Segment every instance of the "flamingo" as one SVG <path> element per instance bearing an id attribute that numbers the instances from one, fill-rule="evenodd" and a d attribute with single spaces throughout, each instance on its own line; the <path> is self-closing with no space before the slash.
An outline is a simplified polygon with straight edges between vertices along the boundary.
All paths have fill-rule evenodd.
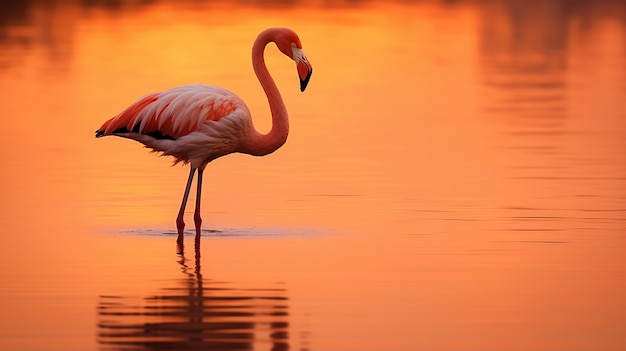
<path id="1" fill-rule="evenodd" d="M 272 41 L 282 53 L 295 61 L 300 83 L 300 90 L 304 92 L 312 73 L 312 67 L 304 53 L 298 36 L 293 30 L 286 28 L 270 28 L 261 32 L 254 42 L 252 49 L 252 62 L 254 71 L 268 99 L 272 118 L 272 129 L 266 134 L 259 133 L 254 127 L 249 109 L 241 98 L 226 89 L 199 84 L 183 86 L 143 96 L 119 114 L 108 120 L 96 131 L 96 138 L 112 135 L 135 140 L 156 152 L 174 157 L 174 165 L 180 163 L 191 165 L 176 223 L 178 235 L 177 242 L 182 245 L 185 225 L 183 217 L 193 178 L 197 170 L 197 191 L 194 216 L 197 241 L 200 237 L 202 220 L 200 210 L 203 171 L 209 162 L 219 157 L 236 152 L 258 156 L 270 154 L 282 146 L 286 141 L 289 129 L 287 110 L 277 87 L 264 62 L 264 49 Z"/>

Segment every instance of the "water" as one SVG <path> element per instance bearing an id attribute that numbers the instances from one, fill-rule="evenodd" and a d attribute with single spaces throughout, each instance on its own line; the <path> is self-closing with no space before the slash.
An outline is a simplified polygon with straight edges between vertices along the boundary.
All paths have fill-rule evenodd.
<path id="1" fill-rule="evenodd" d="M 626 348 L 626 127 L 626 7 L 621 1 L 553 1 L 533 2 L 512 1 L 283 3 L 227 2 L 24 2 L 0 7 L 0 89 L 2 182 L 0 224 L 4 234 L 0 257 L 0 349 L 13 350 L 231 349 L 236 350 L 622 350 Z M 205 232 L 197 247 L 190 227 L 183 253 L 176 251 L 174 221 L 188 171 L 148 152 L 137 143 L 117 138 L 94 139 L 94 130 L 143 94 L 195 82 L 226 87 L 247 101 L 259 130 L 269 130 L 269 111 L 250 64 L 250 47 L 257 33 L 268 26 L 286 26 L 296 29 L 315 70 L 306 93 L 300 93 L 294 65 L 271 48 L 266 59 L 290 112 L 291 131 L 287 145 L 264 159 L 235 154 L 216 161 L 207 168 L 202 202 Z"/>

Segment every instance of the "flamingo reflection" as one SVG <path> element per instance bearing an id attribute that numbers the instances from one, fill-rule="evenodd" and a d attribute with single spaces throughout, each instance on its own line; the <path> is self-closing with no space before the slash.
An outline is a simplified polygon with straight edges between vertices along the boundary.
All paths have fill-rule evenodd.
<path id="1" fill-rule="evenodd" d="M 102 350 L 253 350 L 262 344 L 265 350 L 269 345 L 271 350 L 288 350 L 288 309 L 286 293 L 283 288 L 274 286 L 260 289 L 244 289 L 235 287 L 233 283 L 221 282 L 204 279 L 201 272 L 199 250 L 199 243 L 196 243 L 195 261 L 191 267 L 183 251 L 179 251 L 178 260 L 183 275 L 181 279 L 173 281 L 170 286 L 160 289 L 155 295 L 138 298 L 119 296 L 100 296 L 98 307 L 98 340 Z"/>

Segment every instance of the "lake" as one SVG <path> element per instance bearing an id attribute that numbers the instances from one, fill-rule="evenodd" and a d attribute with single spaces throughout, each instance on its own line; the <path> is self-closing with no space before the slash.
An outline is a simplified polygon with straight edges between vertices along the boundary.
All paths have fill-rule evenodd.
<path id="1" fill-rule="evenodd" d="M 397 1 L 38 1 L 0 3 L 0 157 L 1 161 L 0 346 L 2 350 L 226 350 L 626 350 L 626 35 L 626 4 L 622 1 L 511 0 Z M 301 94 L 295 65 L 270 44 L 265 51 L 266 62 L 289 110 L 291 131 L 285 146 L 262 159 L 235 153 L 210 163 L 205 172 L 202 202 L 203 234 L 199 243 L 193 243 L 193 191 L 184 217 L 187 223 L 185 248 L 177 248 L 175 220 L 189 169 L 151 153 L 137 142 L 115 137 L 94 139 L 94 131 L 143 95 L 187 84 L 203 83 L 228 88 L 247 102 L 258 130 L 268 132 L 272 124 L 266 98 L 252 70 L 250 54 L 253 41 L 263 29 L 276 26 L 294 28 L 314 69 L 307 90 Z"/>

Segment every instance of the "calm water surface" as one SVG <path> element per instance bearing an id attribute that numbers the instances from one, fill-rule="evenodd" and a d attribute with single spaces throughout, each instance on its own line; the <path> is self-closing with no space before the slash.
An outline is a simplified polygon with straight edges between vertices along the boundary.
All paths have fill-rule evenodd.
<path id="1" fill-rule="evenodd" d="M 626 350 L 626 5 L 621 1 L 467 1 L 260 3 L 252 2 L 85 2 L 27 1 L 14 5 L 0 4 L 0 146 L 2 198 L 0 216 L 3 244 L 0 250 L 0 349 L 5 350 L 559 350 Z M 137 143 L 119 138 L 94 139 L 93 133 L 103 122 L 146 93 L 192 83 L 216 84 L 236 92 L 250 105 L 258 129 L 270 130 L 269 108 L 251 69 L 250 48 L 258 32 L 269 26 L 290 26 L 298 32 L 315 70 L 306 93 L 300 94 L 294 64 L 270 47 L 266 59 L 290 111 L 291 133 L 286 146 L 264 159 L 234 154 L 207 167 L 203 201 L 204 237 L 195 248 L 190 231 L 183 253 L 176 252 L 174 220 L 188 170 L 150 154 Z"/>

